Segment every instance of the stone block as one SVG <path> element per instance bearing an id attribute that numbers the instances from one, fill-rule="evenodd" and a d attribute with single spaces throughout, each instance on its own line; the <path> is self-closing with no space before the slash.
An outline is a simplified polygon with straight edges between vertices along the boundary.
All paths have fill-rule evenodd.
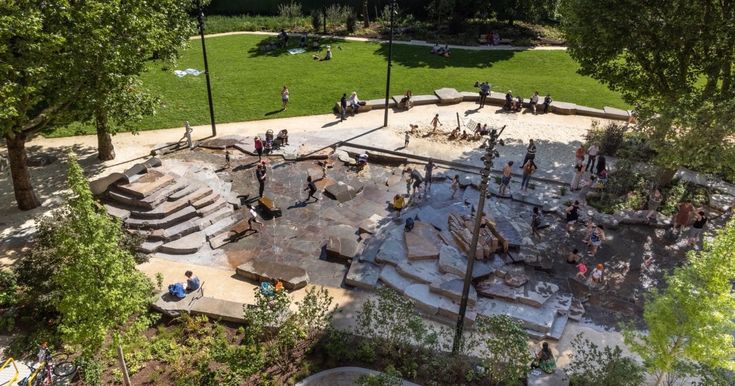
<path id="1" fill-rule="evenodd" d="M 325 188 L 325 194 L 337 200 L 342 203 L 346 202 L 356 197 L 358 193 L 362 190 L 362 185 L 356 188 L 347 184 L 340 181 Z"/>
<path id="2" fill-rule="evenodd" d="M 329 177 L 324 177 L 314 181 L 314 183 L 318 191 L 322 191 L 328 186 L 336 183 L 336 182 L 333 178 Z"/>
<path id="3" fill-rule="evenodd" d="M 438 239 L 432 240 L 427 239 L 418 233 L 414 227 L 414 230 L 410 232 L 404 232 L 404 239 L 406 244 L 407 256 L 408 260 L 438 259 L 439 255 L 439 251 L 436 244 Z"/>
<path id="4" fill-rule="evenodd" d="M 424 284 L 413 284 L 406 287 L 404 292 L 407 297 L 413 300 L 414 306 L 419 310 L 430 315 L 434 315 L 438 313 L 439 309 L 439 297 L 431 292 L 428 285 Z"/>
<path id="5" fill-rule="evenodd" d="M 344 150 L 340 149 L 336 149 L 338 150 L 335 150 L 335 154 L 340 161 L 349 165 L 354 165 L 356 164 L 356 160 L 350 156 L 348 152 Z"/>
<path id="6" fill-rule="evenodd" d="M 554 101 L 553 100 L 550 106 L 552 112 L 557 114 L 566 115 L 572 115 L 576 114 L 576 104 L 573 103 Z"/>
<path id="7" fill-rule="evenodd" d="M 532 283 L 527 283 L 522 290 L 517 292 L 516 301 L 536 307 L 540 307 L 559 290 L 559 287 L 555 284 L 547 282 L 540 281 Z"/>
<path id="8" fill-rule="evenodd" d="M 154 170 L 152 170 L 134 182 L 127 184 L 118 185 L 118 189 L 133 197 L 141 199 L 149 195 L 157 190 L 175 182 L 173 177 Z"/>
<path id="9" fill-rule="evenodd" d="M 246 320 L 243 313 L 243 308 L 246 304 L 226 300 L 207 297 L 201 297 L 193 302 L 190 308 L 190 313 L 194 315 L 204 315 L 213 320 L 223 320 L 231 322 L 245 324 Z"/>
<path id="10" fill-rule="evenodd" d="M 508 271 L 503 279 L 506 284 L 511 287 L 519 287 L 523 285 L 528 281 L 528 277 L 525 273 L 522 267 L 511 267 Z"/>
<path id="11" fill-rule="evenodd" d="M 440 272 L 454 274 L 462 277 L 466 274 L 467 266 L 467 261 L 462 253 L 455 248 L 447 245 L 442 245 L 439 252 L 439 259 L 438 263 Z"/>
<path id="12" fill-rule="evenodd" d="M 365 106 L 361 106 L 359 110 L 358 111 L 362 110 L 363 108 L 367 108 L 371 110 L 376 109 L 385 109 L 386 105 L 386 103 L 385 99 L 371 99 L 373 100 L 369 100 L 365 101 L 366 105 Z M 392 99 L 388 99 L 388 107 L 395 107 L 396 103 Z"/>
<path id="13" fill-rule="evenodd" d="M 434 261 L 412 261 L 414 262 L 405 261 L 397 265 L 396 270 L 402 275 L 416 282 L 426 284 L 442 280 L 442 276 L 438 269 L 438 264 Z"/>
<path id="14" fill-rule="evenodd" d="M 492 298 L 497 298 L 506 299 L 510 301 L 515 301 L 518 290 L 505 284 L 503 279 L 496 276 L 492 276 L 478 283 L 475 287 L 478 294 L 480 296 Z"/>
<path id="15" fill-rule="evenodd" d="M 579 115 L 588 116 L 592 117 L 605 118 L 606 114 L 604 110 L 600 109 L 592 108 L 590 107 L 577 105 L 576 110 L 576 114 Z"/>
<path id="16" fill-rule="evenodd" d="M 441 105 L 454 104 L 462 102 L 463 97 L 461 93 L 459 93 L 456 89 L 452 88 L 442 88 L 434 91 L 436 95 L 439 99 L 439 104 Z"/>
<path id="17" fill-rule="evenodd" d="M 486 100 L 486 103 L 499 106 L 503 106 L 505 103 L 505 94 L 499 92 L 491 91 Z"/>
<path id="18" fill-rule="evenodd" d="M 375 214 L 373 214 L 368 218 L 362 221 L 359 225 L 359 232 L 364 233 L 374 234 L 378 228 L 380 221 L 385 217 Z"/>
<path id="19" fill-rule="evenodd" d="M 106 176 L 90 182 L 90 189 L 93 195 L 98 196 L 106 192 L 111 185 L 127 177 L 121 173 L 113 173 Z"/>
<path id="20" fill-rule="evenodd" d="M 464 284 L 464 279 L 453 279 L 451 280 L 430 284 L 430 290 L 435 293 L 439 294 L 460 303 Z M 473 306 L 476 304 L 478 297 L 474 286 L 470 285 L 468 296 L 468 305 Z"/>
<path id="21" fill-rule="evenodd" d="M 565 315 L 557 315 L 555 320 L 550 331 L 546 335 L 547 338 L 555 340 L 560 340 L 564 332 L 569 319 L 569 315 L 563 314 Z"/>
<path id="22" fill-rule="evenodd" d="M 104 206 L 108 214 L 119 219 L 123 221 L 130 217 L 130 211 L 125 209 L 114 206 L 107 204 L 104 205 Z"/>
<path id="23" fill-rule="evenodd" d="M 475 102 L 479 101 L 480 97 L 479 92 L 475 92 L 463 91 L 459 93 L 462 95 L 462 101 L 465 102 Z"/>
<path id="24" fill-rule="evenodd" d="M 255 258 L 237 267 L 236 274 L 245 278 L 256 281 L 271 281 L 280 280 L 286 289 L 291 290 L 299 289 L 305 287 L 309 280 L 307 272 L 302 268 L 290 265 L 283 264 L 259 258 Z"/>
<path id="25" fill-rule="evenodd" d="M 436 95 L 415 95 L 411 98 L 414 106 L 428 105 L 433 104 L 437 104 L 441 101 L 440 100 Z"/>
<path id="26" fill-rule="evenodd" d="M 358 251 L 358 244 L 355 238 L 342 238 L 333 236 L 328 238 L 325 248 L 328 257 L 345 261 L 352 259 L 355 257 Z"/>
<path id="27" fill-rule="evenodd" d="M 609 119 L 622 120 L 627 121 L 631 115 L 628 111 L 612 107 L 606 106 L 603 109 L 605 114 L 605 118 Z"/>
<path id="28" fill-rule="evenodd" d="M 345 278 L 345 284 L 355 287 L 371 290 L 375 288 L 380 276 L 381 268 L 369 262 L 362 262 L 356 259 L 354 259 L 351 264 Z"/>
<path id="29" fill-rule="evenodd" d="M 403 276 L 391 265 L 386 265 L 381 269 L 380 276 L 380 281 L 390 288 L 404 294 L 404 290 L 409 286 L 416 283 L 409 279 Z"/>
<path id="30" fill-rule="evenodd" d="M 135 229 L 156 229 L 169 228 L 191 219 L 197 216 L 196 210 L 190 206 L 186 206 L 186 207 L 164 218 L 156 218 L 152 219 L 146 218 L 141 219 L 139 218 L 128 218 L 124 223 L 127 227 Z"/>
<path id="31" fill-rule="evenodd" d="M 193 254 L 199 251 L 200 248 L 204 245 L 206 238 L 203 232 L 195 232 L 181 238 L 164 244 L 159 247 L 157 251 L 163 253 L 178 255 Z"/>
<path id="32" fill-rule="evenodd" d="M 556 317 L 556 311 L 552 309 L 542 308 L 536 308 L 525 304 L 515 303 L 500 299 L 492 299 L 480 297 L 475 308 L 478 314 L 489 317 L 495 315 L 506 315 L 522 324 L 526 328 L 534 330 L 544 334 L 548 333 L 551 329 Z"/>

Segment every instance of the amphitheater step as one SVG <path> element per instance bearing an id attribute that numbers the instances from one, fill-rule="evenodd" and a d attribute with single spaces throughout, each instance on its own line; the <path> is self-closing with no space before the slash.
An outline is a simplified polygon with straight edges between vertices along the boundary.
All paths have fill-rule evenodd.
<path id="1" fill-rule="evenodd" d="M 143 210 L 148 210 L 152 209 L 148 204 L 144 203 L 138 199 L 130 196 L 124 193 L 111 188 L 106 194 L 106 198 L 108 202 L 139 208 Z"/>
<path id="2" fill-rule="evenodd" d="M 403 293 L 408 286 L 417 283 L 401 275 L 396 269 L 396 268 L 390 265 L 385 265 L 382 269 L 380 275 L 380 281 L 384 283 L 388 287 L 392 288 L 401 293 Z"/>
<path id="3" fill-rule="evenodd" d="M 142 204 L 147 205 L 147 207 L 151 209 L 155 208 L 167 200 L 169 196 L 185 188 L 188 184 L 181 181 L 176 182 L 176 183 L 163 188 L 140 200 Z"/>
<path id="4" fill-rule="evenodd" d="M 223 233 L 228 231 L 230 227 L 244 218 L 244 211 L 236 211 L 231 214 L 213 223 L 209 226 L 204 229 L 205 234 L 208 239 L 215 237 Z"/>
<path id="5" fill-rule="evenodd" d="M 196 209 L 190 206 L 187 206 L 164 218 L 152 218 L 154 219 L 146 218 L 143 219 L 139 218 L 130 218 L 125 221 L 125 225 L 130 228 L 137 229 L 156 229 L 169 228 L 188 220 L 197 217 Z"/>
<path id="6" fill-rule="evenodd" d="M 548 333 L 552 327 L 557 314 L 556 310 L 547 307 L 537 308 L 525 304 L 509 302 L 504 300 L 496 299 L 479 298 L 475 308 L 478 314 L 486 316 L 501 315 L 506 315 L 515 320 L 521 323 L 527 328 L 538 332 L 544 334 Z"/>
<path id="7" fill-rule="evenodd" d="M 163 253 L 181 255 L 196 253 L 203 245 L 205 241 L 205 236 L 203 232 L 195 232 L 181 238 L 164 244 L 159 247 L 158 251 Z"/>
<path id="8" fill-rule="evenodd" d="M 158 240 L 156 241 L 145 241 L 136 249 L 140 252 L 149 254 L 158 251 L 159 247 L 163 244 L 163 241 Z"/>
<path id="9" fill-rule="evenodd" d="M 191 202 L 192 206 L 193 206 L 197 209 L 200 209 L 208 206 L 214 203 L 221 198 L 219 194 L 215 192 L 211 192 L 211 193 L 205 196 Z"/>
<path id="10" fill-rule="evenodd" d="M 552 326 L 551 331 L 546 334 L 547 338 L 556 340 L 560 340 L 564 332 L 569 319 L 569 315 L 557 315 L 557 316 Z"/>
<path id="11" fill-rule="evenodd" d="M 187 186 L 183 189 L 170 195 L 168 198 L 168 201 L 175 201 L 180 199 L 192 193 L 201 187 L 200 185 L 192 183 Z"/>
<path id="12" fill-rule="evenodd" d="M 167 201 L 149 211 L 137 211 L 131 212 L 131 217 L 138 219 L 162 219 L 170 216 L 188 206 L 192 203 L 212 193 L 212 189 L 207 187 L 203 187 L 175 201 Z"/>
<path id="13" fill-rule="evenodd" d="M 176 240 L 195 232 L 199 231 L 200 229 L 199 223 L 200 219 L 194 218 L 175 225 L 169 228 L 162 230 L 161 235 L 161 239 L 165 241 L 171 241 Z M 192 209 L 194 207 L 189 207 Z"/>
<path id="14" fill-rule="evenodd" d="M 200 230 L 203 230 L 209 227 L 215 223 L 230 216 L 233 213 L 231 207 L 226 202 L 215 210 L 199 220 L 198 223 Z"/>
<path id="15" fill-rule="evenodd" d="M 430 287 L 430 291 L 451 299 L 456 302 L 460 302 L 461 300 L 464 283 L 464 279 L 452 279 L 447 281 L 431 283 Z M 468 305 L 473 306 L 477 303 L 477 293 L 474 287 L 470 284 L 468 296 Z"/>
<path id="16" fill-rule="evenodd" d="M 438 263 L 435 261 L 424 260 L 426 261 L 405 261 L 399 264 L 396 268 L 397 272 L 403 276 L 418 283 L 427 284 L 434 282 L 440 282 L 444 280 L 443 276 L 439 271 Z"/>
<path id="17" fill-rule="evenodd" d="M 226 207 L 231 210 L 231 209 L 227 201 L 217 195 L 218 199 L 214 201 L 208 205 L 203 207 L 197 208 L 197 214 L 202 217 L 206 217 L 211 214 L 216 212 L 222 208 Z"/>
<path id="18" fill-rule="evenodd" d="M 116 188 L 134 198 L 142 199 L 150 195 L 156 191 L 174 183 L 175 181 L 174 177 L 155 170 L 151 170 L 134 182 L 128 184 L 118 185 Z"/>

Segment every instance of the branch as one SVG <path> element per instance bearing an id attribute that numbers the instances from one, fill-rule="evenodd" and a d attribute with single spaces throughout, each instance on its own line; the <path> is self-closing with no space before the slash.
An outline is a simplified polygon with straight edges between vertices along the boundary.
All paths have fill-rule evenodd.
<path id="1" fill-rule="evenodd" d="M 80 88 L 78 85 L 69 95 L 70 96 L 61 101 L 44 109 L 26 124 L 21 128 L 20 132 L 28 137 L 32 136 L 41 130 L 51 121 L 52 117 L 59 111 L 66 108 L 76 100 L 76 95 Z"/>

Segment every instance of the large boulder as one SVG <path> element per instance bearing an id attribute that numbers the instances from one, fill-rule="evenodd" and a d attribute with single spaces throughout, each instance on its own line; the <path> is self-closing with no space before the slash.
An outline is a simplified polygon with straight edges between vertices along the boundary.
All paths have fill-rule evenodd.
<path id="1" fill-rule="evenodd" d="M 257 258 L 255 258 L 241 265 L 236 268 L 236 274 L 250 280 L 259 281 L 273 281 L 277 280 L 281 281 L 286 289 L 291 290 L 299 289 L 305 287 L 309 280 L 307 272 L 302 268 Z"/>

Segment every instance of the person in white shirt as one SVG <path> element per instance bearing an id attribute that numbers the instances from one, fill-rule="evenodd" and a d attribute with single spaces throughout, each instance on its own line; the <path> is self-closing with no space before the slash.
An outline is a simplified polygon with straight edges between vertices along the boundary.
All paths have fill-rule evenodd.
<path id="1" fill-rule="evenodd" d="M 357 112 L 360 106 L 359 103 L 360 101 L 355 91 L 353 91 L 348 101 L 353 112 L 353 114 Z"/>
<path id="2" fill-rule="evenodd" d="M 585 172 L 589 170 L 591 173 L 594 169 L 595 162 L 598 154 L 599 153 L 599 149 L 597 145 L 596 144 L 592 144 L 589 148 L 587 152 L 588 156 L 588 160 L 587 164 L 585 168 Z"/>

